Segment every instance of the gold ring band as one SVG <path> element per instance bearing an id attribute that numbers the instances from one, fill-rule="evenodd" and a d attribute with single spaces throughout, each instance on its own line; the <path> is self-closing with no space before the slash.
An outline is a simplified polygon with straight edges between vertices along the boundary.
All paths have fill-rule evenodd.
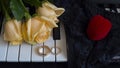
<path id="1" fill-rule="evenodd" d="M 47 56 L 51 51 L 49 47 L 45 45 L 44 46 L 40 46 L 38 49 L 39 54 L 42 56 Z"/>
<path id="2" fill-rule="evenodd" d="M 62 50 L 58 47 L 52 47 L 51 49 L 51 53 L 55 55 L 58 55 L 61 51 Z"/>

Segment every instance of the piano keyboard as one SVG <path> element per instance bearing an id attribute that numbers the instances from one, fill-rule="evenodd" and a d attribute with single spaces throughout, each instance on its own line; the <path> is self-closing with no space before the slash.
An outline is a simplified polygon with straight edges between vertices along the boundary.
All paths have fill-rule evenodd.
<path id="1" fill-rule="evenodd" d="M 20 45 L 16 45 L 16 46 L 11 45 L 7 42 L 3 40 L 3 36 L 1 34 L 0 39 L 0 62 L 67 62 L 67 57 L 66 44 L 66 40 L 65 33 L 63 25 L 60 25 L 61 29 L 60 27 L 60 37 L 59 39 L 54 38 L 53 40 L 53 32 L 47 41 L 43 43 L 34 45 L 31 45 L 24 42 Z M 47 56 L 43 56 L 39 55 L 38 50 L 38 48 L 41 46 L 47 46 L 51 49 L 52 47 L 56 47 L 60 48 L 61 52 L 59 54 L 55 54 L 55 55 L 50 52 Z M 57 51 L 57 49 L 54 50 Z M 55 28 L 58 29 L 59 29 L 59 28 Z M 3 34 L 3 31 L 2 32 Z"/>

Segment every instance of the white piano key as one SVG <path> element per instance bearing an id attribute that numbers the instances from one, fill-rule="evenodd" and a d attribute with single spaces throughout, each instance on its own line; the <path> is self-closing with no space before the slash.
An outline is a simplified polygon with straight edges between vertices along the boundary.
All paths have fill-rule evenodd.
<path id="1" fill-rule="evenodd" d="M 60 34 L 61 38 L 60 40 L 56 40 L 56 47 L 57 47 L 61 49 L 61 53 L 56 55 L 56 62 L 66 62 L 67 60 L 67 53 L 66 49 L 67 51 L 66 46 L 66 38 L 64 29 L 63 25 L 61 25 L 60 32 L 61 36 Z"/>
<path id="2" fill-rule="evenodd" d="M 0 62 L 3 61 L 1 62 L 6 61 L 6 56 L 7 52 L 8 42 L 5 42 L 1 36 L 0 34 Z"/>
<path id="3" fill-rule="evenodd" d="M 18 45 L 9 45 L 8 48 L 7 58 L 7 62 L 18 62 L 19 51 L 19 47 L 21 46 Z"/>
<path id="4" fill-rule="evenodd" d="M 31 45 L 27 44 L 28 43 L 23 43 L 20 48 L 20 52 L 19 59 L 20 62 L 30 62 L 31 60 Z"/>
<path id="5" fill-rule="evenodd" d="M 55 46 L 54 41 L 52 36 L 52 34 L 46 42 L 44 42 L 44 45 L 48 46 L 50 49 Z M 46 56 L 44 56 L 44 62 L 55 62 L 55 55 L 54 55 L 51 53 L 50 53 Z"/>
<path id="6" fill-rule="evenodd" d="M 32 62 L 43 62 L 43 56 L 40 56 L 38 52 L 38 48 L 41 46 L 43 46 L 43 44 L 35 44 L 37 45 L 33 45 L 32 48 Z"/>

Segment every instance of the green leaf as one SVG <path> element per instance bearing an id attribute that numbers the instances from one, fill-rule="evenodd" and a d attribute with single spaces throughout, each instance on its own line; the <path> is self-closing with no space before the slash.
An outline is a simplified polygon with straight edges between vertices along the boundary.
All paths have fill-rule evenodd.
<path id="1" fill-rule="evenodd" d="M 0 11 L 3 11 L 2 6 L 3 3 L 4 5 L 4 7 L 8 10 L 9 9 L 8 4 L 9 6 L 9 0 L 0 0 Z"/>
<path id="2" fill-rule="evenodd" d="M 6 1 L 3 0 L 0 0 L 1 10 L 3 14 L 4 15 L 5 15 L 6 20 L 10 20 L 11 18 L 9 14 L 10 13 L 9 10 L 10 10 L 8 6 L 9 5 L 9 1 L 4 2 Z"/>
<path id="3" fill-rule="evenodd" d="M 10 15 L 11 12 L 10 7 L 10 5 L 9 7 L 10 3 L 10 0 L 2 0 L 3 4 L 4 2 L 4 6 Z"/>
<path id="4" fill-rule="evenodd" d="M 24 2 L 36 7 L 38 7 L 42 5 L 42 1 L 44 0 L 38 1 L 40 0 L 23 0 Z"/>
<path id="5" fill-rule="evenodd" d="M 29 13 L 25 7 L 22 1 L 23 0 L 11 0 L 10 3 L 10 7 L 13 14 L 15 18 L 15 19 L 20 20 L 24 17 L 26 13 Z"/>

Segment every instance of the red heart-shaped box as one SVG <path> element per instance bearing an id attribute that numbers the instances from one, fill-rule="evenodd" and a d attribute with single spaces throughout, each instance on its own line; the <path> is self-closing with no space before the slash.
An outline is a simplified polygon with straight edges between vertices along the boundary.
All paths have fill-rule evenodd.
<path id="1" fill-rule="evenodd" d="M 88 37 L 92 40 L 96 41 L 104 39 L 108 34 L 110 31 L 112 27 L 112 26 L 111 22 L 107 19 L 100 15 L 94 15 L 96 16 L 92 17 L 88 25 L 87 32 Z"/>

